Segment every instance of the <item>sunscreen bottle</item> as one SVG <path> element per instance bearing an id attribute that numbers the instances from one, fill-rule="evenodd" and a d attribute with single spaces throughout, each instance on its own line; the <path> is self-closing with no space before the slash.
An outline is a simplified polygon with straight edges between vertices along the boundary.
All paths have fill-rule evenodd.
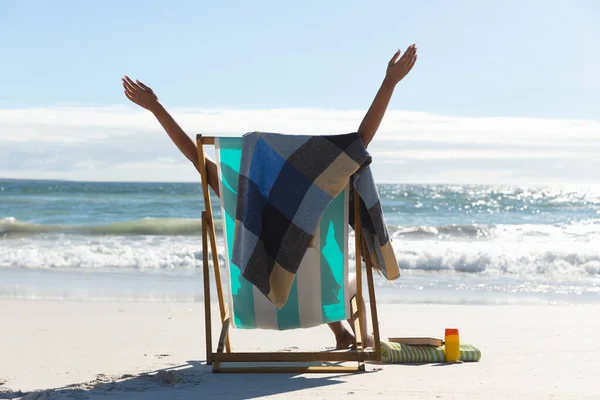
<path id="1" fill-rule="evenodd" d="M 447 328 L 445 331 L 445 350 L 446 362 L 455 362 L 459 360 L 460 349 L 459 346 L 459 334 L 458 329 L 453 329 Z"/>

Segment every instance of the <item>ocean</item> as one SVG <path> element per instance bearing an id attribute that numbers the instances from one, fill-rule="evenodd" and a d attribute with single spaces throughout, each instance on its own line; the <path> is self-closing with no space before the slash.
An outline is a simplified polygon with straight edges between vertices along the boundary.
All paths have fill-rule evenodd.
<path id="1" fill-rule="evenodd" d="M 600 189 L 591 187 L 570 188 L 497 186 L 384 184 L 378 187 L 402 276 L 392 283 L 376 277 L 378 302 L 394 303 L 495 304 L 600 304 Z M 198 301 L 202 300 L 200 218 L 203 207 L 200 184 L 196 183 L 116 183 L 16 180 L 0 180 L 0 299 L 48 299 L 146 301 Z"/>

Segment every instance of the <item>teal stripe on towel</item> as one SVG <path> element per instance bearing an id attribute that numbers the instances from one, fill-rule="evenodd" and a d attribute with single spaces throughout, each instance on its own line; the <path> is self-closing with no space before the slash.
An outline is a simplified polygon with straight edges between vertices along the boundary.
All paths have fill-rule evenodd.
<path id="1" fill-rule="evenodd" d="M 346 191 L 342 191 L 331 203 L 325 211 L 321 219 L 320 228 L 321 263 L 320 267 L 321 275 L 321 293 L 323 316 L 323 321 L 327 323 L 330 322 L 343 320 L 346 316 L 346 304 L 344 304 L 345 295 L 344 258 L 344 232 L 346 220 L 345 209 Z"/>
<path id="2" fill-rule="evenodd" d="M 237 191 L 242 150 L 242 142 L 241 138 L 219 138 L 219 160 L 220 164 L 223 194 L 221 194 L 224 201 L 228 259 L 231 260 L 234 239 Z M 256 328 L 256 323 L 254 307 L 253 287 L 241 274 L 240 268 L 234 264 L 230 262 L 230 272 L 231 292 L 233 300 L 233 317 L 236 328 Z"/>

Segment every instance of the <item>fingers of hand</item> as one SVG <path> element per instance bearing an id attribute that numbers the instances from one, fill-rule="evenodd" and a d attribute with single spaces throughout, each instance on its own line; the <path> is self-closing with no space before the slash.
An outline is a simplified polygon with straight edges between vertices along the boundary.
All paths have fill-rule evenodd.
<path id="1" fill-rule="evenodd" d="M 124 87 L 125 87 L 135 94 L 140 94 L 141 92 L 150 91 L 151 93 L 151 90 L 147 89 L 144 88 L 137 83 L 133 82 L 128 76 L 126 76 L 122 79 L 123 81 Z"/>
<path id="2" fill-rule="evenodd" d="M 395 64 L 398 59 L 399 55 L 400 57 L 401 51 L 399 50 L 397 50 L 393 57 L 390 60 L 388 64 L 388 65 L 392 65 Z"/>
<path id="3" fill-rule="evenodd" d="M 124 81 L 123 84 L 123 86 L 126 92 L 130 93 L 132 96 L 136 96 L 137 94 L 137 92 L 136 88 L 131 86 L 131 85 Z"/>
<path id="4" fill-rule="evenodd" d="M 126 75 L 125 74 L 124 79 L 127 83 L 133 87 L 137 87 L 136 88 L 139 86 L 134 82 L 133 81 L 133 80 Z"/>
<path id="5" fill-rule="evenodd" d="M 136 83 L 143 89 L 148 91 L 152 91 L 152 89 L 140 81 L 138 80 L 136 80 Z"/>
<path id="6" fill-rule="evenodd" d="M 417 55 L 415 54 L 411 61 L 408 65 L 408 70 L 410 71 L 414 65 L 417 59 Z"/>
<path id="7" fill-rule="evenodd" d="M 138 89 L 136 85 L 131 83 L 131 82 L 127 77 L 122 79 L 122 82 L 125 89 L 130 91 L 133 93 L 137 92 L 137 88 Z"/>
<path id="8" fill-rule="evenodd" d="M 414 63 L 414 59 L 416 56 L 416 45 L 412 43 L 406 50 L 398 60 L 398 56 L 401 55 L 399 49 L 397 52 L 389 63 L 389 67 L 393 67 L 403 69 L 403 70 L 410 69 Z"/>
<path id="9" fill-rule="evenodd" d="M 132 86 L 126 79 L 122 79 L 122 83 L 125 90 L 125 93 L 128 98 L 133 101 L 138 98 L 138 91 L 136 86 Z"/>
<path id="10" fill-rule="evenodd" d="M 416 45 L 413 44 L 409 46 L 405 52 L 403 57 L 402 57 L 401 61 L 405 63 L 409 63 L 412 59 L 416 53 Z"/>
<path id="11" fill-rule="evenodd" d="M 131 93 L 126 90 L 124 92 L 126 97 L 130 100 L 135 103 L 137 103 L 137 101 L 136 97 L 131 94 Z"/>

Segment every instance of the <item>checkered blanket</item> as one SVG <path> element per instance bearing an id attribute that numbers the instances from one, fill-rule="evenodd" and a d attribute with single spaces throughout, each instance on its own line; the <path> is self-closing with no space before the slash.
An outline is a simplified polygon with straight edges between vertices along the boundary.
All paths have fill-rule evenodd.
<path id="1" fill-rule="evenodd" d="M 310 246 L 322 214 L 330 203 L 348 184 L 350 177 L 361 198 L 361 219 L 366 244 L 369 250 L 367 255 L 388 280 L 399 278 L 399 270 L 383 217 L 378 195 L 369 166 L 371 158 L 357 133 L 324 136 L 290 135 L 256 132 L 244 134 L 238 188 L 235 235 L 231 261 L 240 268 L 245 278 L 255 286 L 279 308 L 285 305 L 296 273 L 305 253 Z"/>

